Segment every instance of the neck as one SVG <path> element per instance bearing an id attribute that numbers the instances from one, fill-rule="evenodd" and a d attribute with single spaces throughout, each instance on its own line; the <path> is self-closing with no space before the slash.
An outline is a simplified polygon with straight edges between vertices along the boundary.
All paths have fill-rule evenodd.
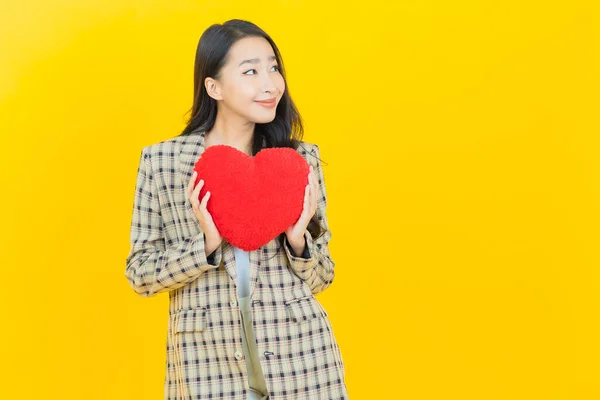
<path id="1" fill-rule="evenodd" d="M 218 112 L 214 126 L 205 136 L 205 141 L 211 145 L 220 144 L 225 144 L 234 147 L 247 154 L 251 154 L 254 132 L 255 123 L 232 115 L 225 116 L 223 112 Z"/>

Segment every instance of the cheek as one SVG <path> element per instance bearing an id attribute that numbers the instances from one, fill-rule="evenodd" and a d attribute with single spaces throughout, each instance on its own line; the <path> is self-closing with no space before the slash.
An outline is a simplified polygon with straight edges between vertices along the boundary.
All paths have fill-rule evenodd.
<path id="1" fill-rule="evenodd" d="M 233 108 L 246 107 L 248 102 L 253 100 L 255 96 L 255 89 L 251 86 L 241 80 L 238 81 L 230 82 L 228 86 L 224 90 L 224 99 L 229 105 L 235 107 Z"/>
<path id="2" fill-rule="evenodd" d="M 235 84 L 234 88 L 236 96 L 241 102 L 246 102 L 253 99 L 256 91 L 254 87 L 243 80 L 238 80 Z"/>
<path id="3" fill-rule="evenodd" d="M 282 95 L 285 90 L 285 82 L 282 76 L 280 75 L 279 74 L 279 78 L 276 82 L 275 80 L 275 85 Z"/>

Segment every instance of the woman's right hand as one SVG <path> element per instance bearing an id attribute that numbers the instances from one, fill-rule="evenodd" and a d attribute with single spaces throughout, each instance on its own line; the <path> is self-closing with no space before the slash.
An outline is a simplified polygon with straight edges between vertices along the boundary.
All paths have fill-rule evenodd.
<path id="1" fill-rule="evenodd" d="M 216 226 L 206 206 L 211 194 L 208 190 L 200 202 L 199 195 L 201 189 L 205 182 L 201 179 L 195 187 L 194 186 L 195 180 L 197 175 L 197 171 L 194 171 L 186 189 L 187 197 L 191 204 L 194 213 L 200 224 L 202 230 L 205 236 L 205 246 L 207 255 L 212 253 L 221 243 L 223 239 Z"/>

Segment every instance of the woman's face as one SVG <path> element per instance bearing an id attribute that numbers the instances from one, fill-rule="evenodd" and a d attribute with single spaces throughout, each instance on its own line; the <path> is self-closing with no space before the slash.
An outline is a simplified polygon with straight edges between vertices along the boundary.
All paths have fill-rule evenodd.
<path id="1" fill-rule="evenodd" d="M 218 101 L 220 111 L 224 108 L 226 113 L 233 112 L 252 122 L 259 123 L 268 123 L 275 118 L 277 106 L 285 90 L 285 83 L 282 75 L 280 74 L 274 52 L 268 41 L 261 37 L 247 37 L 237 41 L 231 48 L 228 56 L 228 60 L 221 72 L 221 77 L 218 81 L 207 78 L 207 92 Z M 275 98 L 275 106 L 267 107 L 257 101 Z"/>

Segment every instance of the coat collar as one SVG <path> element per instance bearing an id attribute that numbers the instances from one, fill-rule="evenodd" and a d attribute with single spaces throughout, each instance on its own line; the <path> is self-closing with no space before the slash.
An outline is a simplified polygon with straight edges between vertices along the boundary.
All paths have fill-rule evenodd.
<path id="1" fill-rule="evenodd" d="M 180 156 L 180 169 L 186 183 L 190 180 L 193 173 L 193 169 L 196 162 L 204 151 L 205 149 L 204 141 L 206 132 L 204 131 L 191 131 L 193 132 L 185 136 L 181 147 Z M 265 138 L 263 135 L 262 142 L 262 147 L 265 148 L 267 143 Z"/>

